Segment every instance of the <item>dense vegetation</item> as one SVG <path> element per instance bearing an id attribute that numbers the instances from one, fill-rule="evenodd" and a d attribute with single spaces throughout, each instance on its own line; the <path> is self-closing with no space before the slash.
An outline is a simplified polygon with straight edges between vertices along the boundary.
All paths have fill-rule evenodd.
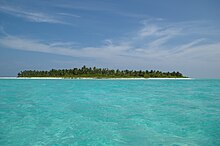
<path id="1" fill-rule="evenodd" d="M 59 70 L 53 69 L 49 71 L 42 71 L 30 70 L 20 71 L 22 72 L 18 73 L 18 77 L 57 77 L 72 78 L 85 77 L 104 78 L 183 78 L 184 76 L 179 72 L 164 72 L 152 70 L 151 71 L 145 70 L 147 71 L 138 70 L 140 71 L 132 70 L 112 70 L 105 68 L 100 68 L 92 67 L 94 68 L 83 66 L 82 68 L 66 69 Z"/>

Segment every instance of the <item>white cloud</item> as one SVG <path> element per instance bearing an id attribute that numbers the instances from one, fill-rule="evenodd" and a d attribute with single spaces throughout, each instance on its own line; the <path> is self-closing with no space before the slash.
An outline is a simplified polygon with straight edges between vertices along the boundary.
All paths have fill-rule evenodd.
<path id="1" fill-rule="evenodd" d="M 163 45 L 170 39 L 173 37 L 168 35 L 166 36 L 164 36 L 154 40 L 148 44 L 149 49 L 150 48 L 154 48 L 157 49 L 161 47 Z"/>
<path id="2" fill-rule="evenodd" d="M 140 30 L 138 35 L 141 37 L 145 37 L 149 36 L 156 35 L 160 28 L 154 25 L 148 25 L 146 26 Z"/>
<path id="3" fill-rule="evenodd" d="M 188 58 L 190 60 L 194 59 L 192 60 L 207 61 L 215 61 L 220 62 L 220 42 L 216 43 L 210 44 L 196 45 L 198 46 L 190 46 L 186 48 L 179 52 L 175 55 L 177 59 L 180 58 L 184 59 Z"/>
<path id="4" fill-rule="evenodd" d="M 129 57 L 142 58 L 149 59 L 149 58 L 157 60 L 161 60 L 161 58 L 166 58 L 166 59 L 170 57 L 174 58 L 179 59 L 189 58 L 189 56 L 199 56 L 202 58 L 207 56 L 215 58 L 220 54 L 220 43 L 218 43 L 199 45 L 198 43 L 202 41 L 203 39 L 196 40 L 188 44 L 182 45 L 178 51 L 172 51 L 161 48 L 157 49 L 151 48 L 138 48 L 129 44 L 124 43 L 120 44 L 114 44 L 108 40 L 109 45 L 105 45 L 98 47 L 92 47 L 78 48 L 73 46 L 75 45 L 71 42 L 62 42 L 50 43 L 50 44 L 35 40 L 28 39 L 11 36 L 0 37 L 0 45 L 8 48 L 22 50 L 27 51 L 42 52 L 46 53 L 63 55 L 77 57 L 85 57 L 102 58 L 111 59 L 115 57 L 120 59 L 120 56 L 128 56 L 125 58 L 130 59 Z M 156 46 L 160 46 L 162 43 L 157 40 L 155 40 L 159 42 Z"/>
<path id="5" fill-rule="evenodd" d="M 200 38 L 200 39 L 193 40 L 192 42 L 181 45 L 176 48 L 172 49 L 173 52 L 178 52 L 185 51 L 185 49 L 191 48 L 195 46 L 200 44 L 202 42 L 206 40 L 204 38 Z"/>
<path id="6" fill-rule="evenodd" d="M 32 22 L 47 23 L 51 23 L 66 24 L 70 24 L 66 22 L 56 16 L 47 14 L 40 12 L 35 12 L 22 9 L 18 7 L 10 6 L 1 5 L 0 7 L 0 11 L 1 11 L 8 14 L 18 17 L 20 17 L 24 19 Z"/>
<path id="7" fill-rule="evenodd" d="M 210 42 L 206 36 L 199 35 L 199 37 L 195 38 L 192 37 L 190 32 L 181 32 L 185 27 L 166 25 L 153 24 L 149 25 L 145 25 L 142 29 L 137 31 L 136 33 L 124 40 L 119 41 L 116 43 L 110 39 L 105 39 L 104 44 L 98 47 L 77 47 L 75 42 L 59 42 L 45 43 L 39 40 L 35 40 L 19 37 L 9 35 L 0 37 L 0 46 L 7 48 L 27 51 L 48 53 L 68 56 L 79 57 L 85 57 L 94 58 L 98 62 L 107 62 L 112 65 L 116 64 L 119 66 L 127 66 L 125 67 L 133 66 L 152 67 L 152 69 L 157 69 L 175 70 L 179 69 L 186 70 L 190 68 L 190 70 L 197 69 L 197 71 L 201 71 L 205 70 L 204 65 L 206 65 L 208 69 L 212 71 L 219 67 L 220 57 L 220 41 L 214 41 Z M 178 39 L 179 43 L 174 43 L 167 48 L 166 43 L 170 42 L 174 42 Z M 179 40 L 179 36 L 184 37 L 184 41 Z M 191 37 L 190 40 L 192 41 L 187 41 L 186 37 Z M 137 43 L 148 45 L 142 45 L 138 46 Z M 148 28 L 146 27 L 151 26 Z"/>
<path id="8" fill-rule="evenodd" d="M 56 13 L 59 15 L 71 17 L 78 18 L 82 17 L 81 16 L 73 14 L 67 13 Z"/>
<path id="9" fill-rule="evenodd" d="M 0 45 L 8 48 L 22 50 L 26 51 L 41 52 L 55 54 L 70 56 L 79 57 L 89 57 L 106 58 L 111 57 L 115 55 L 120 55 L 120 51 L 121 53 L 127 49 L 127 46 L 115 46 L 111 45 L 98 47 L 97 48 L 93 47 L 77 48 L 74 48 L 70 46 L 71 42 L 70 43 L 64 42 L 53 43 L 49 44 L 47 43 L 43 43 L 40 41 L 22 38 L 11 36 L 8 36 L 0 38 Z"/>
<path id="10" fill-rule="evenodd" d="M 171 40 L 179 35 L 183 35 L 182 28 L 178 28 L 175 26 L 171 26 L 167 25 L 163 26 L 164 25 L 159 25 L 159 24 L 146 21 L 144 21 L 144 27 L 139 31 L 138 31 L 137 35 L 136 40 L 144 40 L 145 48 L 156 49 L 156 50 L 161 49 L 165 49 L 165 44 L 170 40 Z M 151 21 L 153 21 L 152 19 Z M 158 21 L 157 19 L 156 21 Z M 162 21 L 161 19 L 160 21 Z M 141 43 L 143 43 L 142 41 Z"/>

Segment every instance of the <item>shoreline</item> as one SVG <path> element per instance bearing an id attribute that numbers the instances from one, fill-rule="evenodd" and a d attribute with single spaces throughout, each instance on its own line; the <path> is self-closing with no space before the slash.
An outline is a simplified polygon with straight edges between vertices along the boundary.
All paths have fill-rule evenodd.
<path id="1" fill-rule="evenodd" d="M 189 80 L 193 78 L 97 78 L 83 77 L 71 78 L 55 77 L 0 77 L 0 79 L 33 79 L 46 80 L 44 79 L 48 80 L 46 79 L 51 80 L 62 80 L 60 79 L 66 80 L 64 79 L 71 80 Z"/>

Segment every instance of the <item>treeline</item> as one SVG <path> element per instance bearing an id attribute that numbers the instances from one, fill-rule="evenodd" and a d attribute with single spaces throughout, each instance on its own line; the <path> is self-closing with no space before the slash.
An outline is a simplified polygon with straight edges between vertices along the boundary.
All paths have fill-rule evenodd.
<path id="1" fill-rule="evenodd" d="M 19 74 L 18 72 L 18 77 L 55 77 L 74 78 L 83 77 L 102 78 L 183 78 L 184 76 L 179 72 L 164 72 L 152 70 L 148 71 L 149 70 L 144 71 L 140 70 L 139 71 L 135 70 L 116 70 L 105 68 L 100 68 L 92 67 L 94 68 L 83 66 L 82 68 L 64 69 L 57 69 L 59 70 L 54 69 L 47 71 L 28 70 L 22 71 Z"/>

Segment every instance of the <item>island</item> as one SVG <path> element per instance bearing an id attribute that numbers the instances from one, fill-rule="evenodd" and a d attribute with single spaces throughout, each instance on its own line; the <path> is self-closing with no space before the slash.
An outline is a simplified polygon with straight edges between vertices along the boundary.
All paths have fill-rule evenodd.
<path id="1" fill-rule="evenodd" d="M 186 78 L 188 77 L 181 75 L 183 74 L 177 71 L 169 72 L 164 72 L 153 70 L 148 71 L 148 70 L 142 71 L 144 70 L 138 70 L 140 71 L 134 70 L 121 70 L 117 69 L 117 70 L 105 68 L 87 67 L 85 65 L 81 68 L 65 69 L 52 69 L 48 71 L 29 70 L 25 70 L 18 73 L 17 77 L 28 77 L 26 78 L 33 77 L 44 77 L 63 78 L 98 78 L 96 79 L 103 78 Z"/>

